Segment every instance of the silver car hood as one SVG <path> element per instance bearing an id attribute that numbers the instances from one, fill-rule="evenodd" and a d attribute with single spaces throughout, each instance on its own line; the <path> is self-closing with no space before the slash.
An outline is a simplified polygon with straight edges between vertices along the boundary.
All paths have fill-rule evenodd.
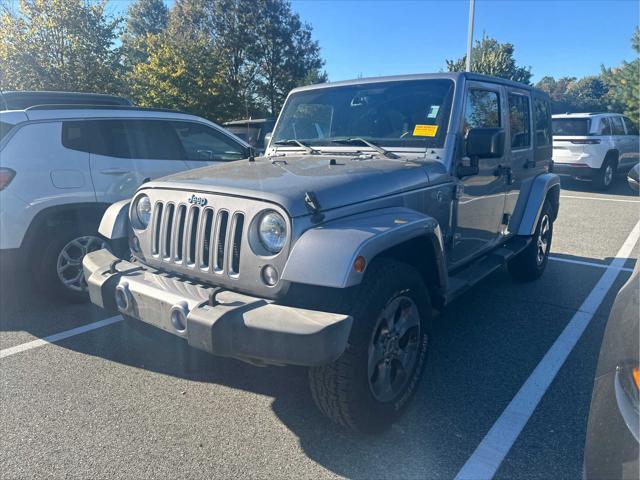
<path id="1" fill-rule="evenodd" d="M 313 192 L 322 210 L 327 210 L 423 187 L 428 184 L 430 175 L 441 178 L 445 168 L 439 161 L 425 161 L 423 156 L 413 161 L 405 159 L 388 159 L 381 157 L 358 159 L 348 156 L 308 155 L 265 158 L 261 157 L 252 162 L 244 160 L 215 165 L 186 171 L 143 184 L 142 189 L 150 188 L 177 189 L 186 191 L 185 202 L 190 194 L 201 192 L 260 199 L 278 204 L 287 210 L 293 218 L 311 213 L 304 200 L 305 192 Z"/>

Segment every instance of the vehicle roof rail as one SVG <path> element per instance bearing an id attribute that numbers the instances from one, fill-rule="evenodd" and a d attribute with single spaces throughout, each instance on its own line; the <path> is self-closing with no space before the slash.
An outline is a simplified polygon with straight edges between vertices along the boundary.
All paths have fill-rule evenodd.
<path id="1" fill-rule="evenodd" d="M 25 111 L 56 110 L 109 110 L 132 111 L 165 112 L 163 113 L 175 113 L 189 115 L 193 115 L 187 112 L 186 112 L 169 109 L 152 107 L 129 106 L 123 105 L 91 105 L 69 104 L 44 104 L 40 105 L 36 105 L 26 108 Z"/>

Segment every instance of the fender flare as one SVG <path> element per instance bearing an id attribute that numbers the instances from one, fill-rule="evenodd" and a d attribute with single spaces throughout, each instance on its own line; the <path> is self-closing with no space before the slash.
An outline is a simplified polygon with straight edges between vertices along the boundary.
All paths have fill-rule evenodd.
<path id="1" fill-rule="evenodd" d="M 98 231 L 101 235 L 110 240 L 115 240 L 124 238 L 128 238 L 130 225 L 129 224 L 129 208 L 131 201 L 130 199 L 125 199 L 114 203 L 108 207 L 104 214 L 100 223 Z"/>
<path id="2" fill-rule="evenodd" d="M 339 219 L 306 231 L 294 244 L 282 274 L 282 279 L 286 281 L 325 287 L 346 288 L 361 283 L 365 272 L 356 272 L 353 267 L 357 256 L 363 256 L 368 264 L 380 253 L 417 237 L 432 237 L 439 249 L 438 255 L 443 259 L 444 246 L 439 225 L 434 218 L 406 208 L 394 207 L 362 213 Z M 439 266 L 445 269 L 443 260 Z"/>
<path id="3" fill-rule="evenodd" d="M 517 235 L 526 236 L 530 236 L 534 234 L 537 223 L 545 201 L 549 193 L 553 196 L 552 201 L 554 204 L 554 217 L 556 217 L 558 212 L 559 204 L 560 180 L 559 176 L 551 173 L 546 173 L 535 178 L 530 188 L 526 204 L 517 233 Z"/>

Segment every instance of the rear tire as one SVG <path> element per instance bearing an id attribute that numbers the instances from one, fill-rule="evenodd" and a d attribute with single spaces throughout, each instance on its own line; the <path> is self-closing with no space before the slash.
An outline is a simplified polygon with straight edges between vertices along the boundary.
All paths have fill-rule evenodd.
<path id="1" fill-rule="evenodd" d="M 79 228 L 59 229 L 47 231 L 41 238 L 44 243 L 40 252 L 35 254 L 32 264 L 32 276 L 39 289 L 54 297 L 63 299 L 72 303 L 86 303 L 89 299 L 88 291 L 82 268 L 82 260 L 85 254 L 108 246 L 107 242 L 91 227 Z"/>
<path id="2" fill-rule="evenodd" d="M 611 155 L 607 155 L 600 169 L 594 173 L 593 181 L 593 185 L 596 190 L 604 191 L 609 189 L 613 185 L 617 167 L 617 160 Z"/>
<path id="3" fill-rule="evenodd" d="M 552 208 L 549 200 L 545 200 L 531 243 L 522 251 L 508 263 L 508 270 L 514 279 L 521 282 L 529 282 L 538 279 L 543 273 L 548 262 L 548 258 L 552 240 L 553 232 Z"/>
<path id="4" fill-rule="evenodd" d="M 346 350 L 337 360 L 328 365 L 310 368 L 309 378 L 312 395 L 319 410 L 336 423 L 356 431 L 371 433 L 385 430 L 401 415 L 415 392 L 426 362 L 428 334 L 431 322 L 431 308 L 428 291 L 419 273 L 411 266 L 398 262 L 384 259 L 372 263 L 368 269 L 364 280 L 351 299 L 345 312 L 353 316 L 354 321 Z"/>

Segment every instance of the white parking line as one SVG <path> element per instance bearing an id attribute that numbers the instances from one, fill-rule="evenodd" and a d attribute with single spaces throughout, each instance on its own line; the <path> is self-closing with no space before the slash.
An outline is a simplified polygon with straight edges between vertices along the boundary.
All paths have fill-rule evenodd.
<path id="1" fill-rule="evenodd" d="M 560 195 L 561 198 L 567 198 L 580 199 L 591 200 L 608 201 L 612 202 L 635 203 L 640 203 L 640 199 L 638 200 L 624 199 L 617 199 L 605 197 L 593 197 L 587 196 L 567 195 Z"/>
<path id="2" fill-rule="evenodd" d="M 620 273 L 620 269 L 628 258 L 640 235 L 640 220 L 635 226 L 616 255 L 586 299 L 532 373 L 480 443 L 455 478 L 460 480 L 481 479 L 491 479 L 510 450 L 560 369 L 575 346 Z"/>
<path id="3" fill-rule="evenodd" d="M 554 261 L 566 263 L 575 264 L 593 267 L 604 268 L 604 269 L 611 268 L 616 268 L 611 265 L 585 261 L 561 258 L 562 257 L 549 256 L 549 260 Z M 633 268 L 623 267 L 618 267 L 617 269 L 621 271 L 633 272 Z"/>
<path id="4" fill-rule="evenodd" d="M 81 334 L 93 330 L 107 326 L 123 320 L 122 316 L 118 315 L 113 317 L 108 318 L 68 330 L 39 339 L 2 350 L 0 350 L 0 359 L 55 342 Z"/>

